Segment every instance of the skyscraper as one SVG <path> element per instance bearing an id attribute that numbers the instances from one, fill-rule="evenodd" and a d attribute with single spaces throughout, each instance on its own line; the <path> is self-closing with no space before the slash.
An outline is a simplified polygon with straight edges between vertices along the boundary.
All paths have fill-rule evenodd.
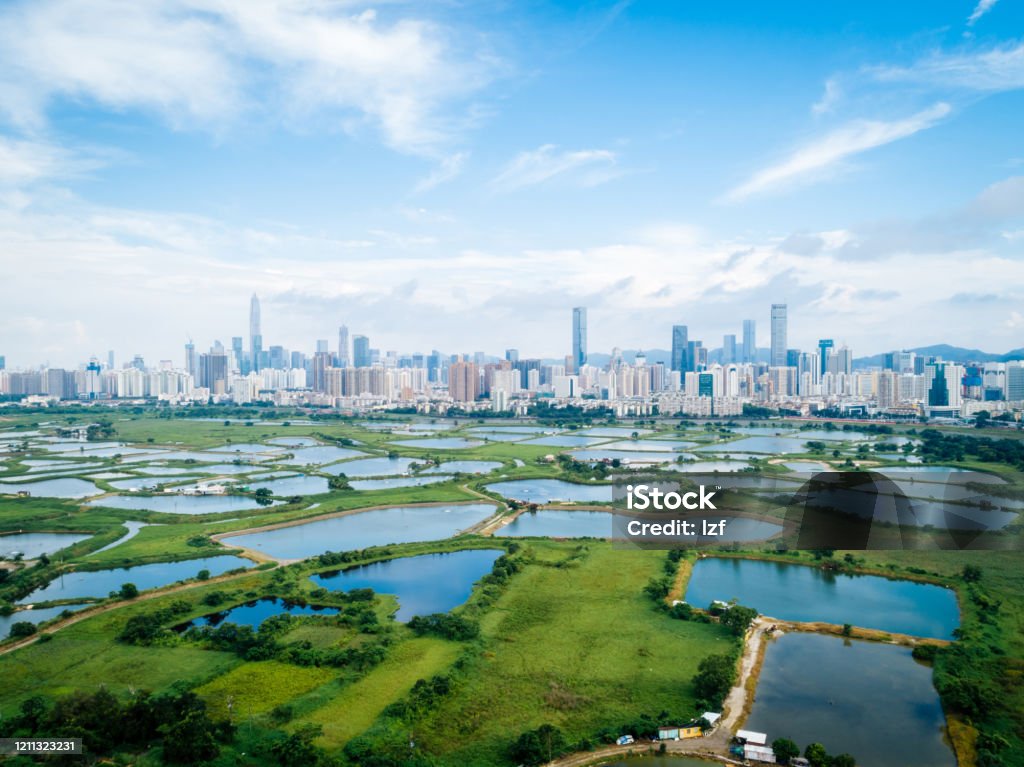
<path id="1" fill-rule="evenodd" d="M 742 356 L 742 361 L 746 363 L 756 362 L 757 351 L 756 342 L 756 324 L 755 320 L 749 319 L 743 321 Z"/>
<path id="2" fill-rule="evenodd" d="M 572 353 L 573 363 L 577 373 L 586 364 L 587 358 L 587 311 L 585 307 L 574 307 L 573 312 L 572 345 Z"/>
<path id="3" fill-rule="evenodd" d="M 736 338 L 735 334 L 727 334 L 723 336 L 722 359 L 722 364 L 729 364 L 737 361 L 736 356 Z"/>
<path id="4" fill-rule="evenodd" d="M 191 339 L 185 346 L 185 363 L 186 371 L 195 379 L 197 376 L 197 363 L 195 346 Z"/>
<path id="5" fill-rule="evenodd" d="M 787 304 L 771 304 L 771 332 L 770 365 L 774 367 L 786 367 L 787 353 Z"/>
<path id="6" fill-rule="evenodd" d="M 250 321 L 249 325 L 250 333 L 250 369 L 254 371 L 259 370 L 262 347 L 260 304 L 257 295 L 253 294 L 250 304 Z"/>
<path id="7" fill-rule="evenodd" d="M 688 336 L 688 327 L 685 325 L 672 325 L 672 341 L 671 350 L 670 369 L 674 371 L 686 372 L 689 368 L 687 362 Z"/>
<path id="8" fill-rule="evenodd" d="M 349 347 L 349 332 L 346 325 L 339 326 L 338 357 L 338 367 L 344 368 L 349 366 L 350 362 Z"/>
<path id="9" fill-rule="evenodd" d="M 479 371 L 475 363 L 461 361 L 452 364 L 449 369 L 449 392 L 454 402 L 473 402 L 479 395 Z"/>
<path id="10" fill-rule="evenodd" d="M 353 338 L 353 363 L 354 367 L 368 367 L 371 365 L 369 343 L 368 337 L 361 335 L 355 335 Z"/>
<path id="11" fill-rule="evenodd" d="M 834 341 L 831 339 L 820 339 L 818 343 L 819 350 L 820 372 L 822 375 L 828 371 L 828 361 L 834 347 Z"/>

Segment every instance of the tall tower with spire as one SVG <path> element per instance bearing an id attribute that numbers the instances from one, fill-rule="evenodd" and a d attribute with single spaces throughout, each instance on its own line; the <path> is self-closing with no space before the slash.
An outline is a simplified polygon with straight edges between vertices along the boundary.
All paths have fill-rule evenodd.
<path id="1" fill-rule="evenodd" d="M 257 371 L 260 369 L 260 358 L 262 350 L 262 340 L 261 325 L 260 304 L 257 295 L 253 293 L 250 304 L 250 317 L 249 321 L 250 337 L 250 370 Z"/>

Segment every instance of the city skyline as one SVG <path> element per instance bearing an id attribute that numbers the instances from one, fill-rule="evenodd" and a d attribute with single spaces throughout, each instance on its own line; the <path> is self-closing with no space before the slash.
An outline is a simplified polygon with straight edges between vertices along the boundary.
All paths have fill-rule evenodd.
<path id="1" fill-rule="evenodd" d="M 3 233 L 0 334 L 8 359 L 71 364 L 83 353 L 164 356 L 187 339 L 247 337 L 237 307 L 259 293 L 264 323 L 288 347 L 332 336 L 343 322 L 387 348 L 427 348 L 435 338 L 454 348 L 498 350 L 514 344 L 536 356 L 561 356 L 564 307 L 588 306 L 591 346 L 643 348 L 681 322 L 700 327 L 705 341 L 740 332 L 733 321 L 775 301 L 789 303 L 789 346 L 810 349 L 822 329 L 865 353 L 940 343 L 1004 351 L 1024 345 L 1024 175 L 1018 116 L 1024 112 L 1024 43 L 1012 33 L 1024 20 L 1020 4 L 946 1 L 911 8 L 871 2 L 843 9 L 737 3 L 727 8 L 621 2 L 579 7 L 558 3 L 450 8 L 441 4 L 240 4 L 164 1 L 124 9 L 108 0 L 85 7 L 65 0 L 20 0 L 0 8 L 0 224 Z"/>

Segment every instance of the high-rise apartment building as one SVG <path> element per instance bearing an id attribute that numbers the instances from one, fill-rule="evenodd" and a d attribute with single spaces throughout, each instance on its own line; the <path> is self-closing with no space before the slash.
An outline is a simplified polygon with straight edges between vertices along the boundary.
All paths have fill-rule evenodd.
<path id="1" fill-rule="evenodd" d="M 479 394 L 479 374 L 477 365 L 474 363 L 461 361 L 450 364 L 448 374 L 449 382 L 448 386 L 450 395 L 455 402 L 466 403 L 475 401 Z"/>

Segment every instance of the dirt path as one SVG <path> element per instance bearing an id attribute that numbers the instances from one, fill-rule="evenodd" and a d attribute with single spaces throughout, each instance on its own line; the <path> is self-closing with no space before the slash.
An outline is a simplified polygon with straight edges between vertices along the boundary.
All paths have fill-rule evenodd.
<path id="1" fill-rule="evenodd" d="M 31 636 L 17 642 L 0 646 L 0 656 L 34 643 L 41 635 L 51 635 L 62 629 L 89 618 L 120 608 L 181 592 L 190 589 L 217 583 L 224 583 L 253 575 L 253 570 L 242 573 L 218 576 L 205 581 L 199 581 L 174 585 L 160 589 L 146 592 L 131 600 L 99 605 L 94 608 L 85 608 L 58 622 L 46 627 L 39 632 Z"/>

